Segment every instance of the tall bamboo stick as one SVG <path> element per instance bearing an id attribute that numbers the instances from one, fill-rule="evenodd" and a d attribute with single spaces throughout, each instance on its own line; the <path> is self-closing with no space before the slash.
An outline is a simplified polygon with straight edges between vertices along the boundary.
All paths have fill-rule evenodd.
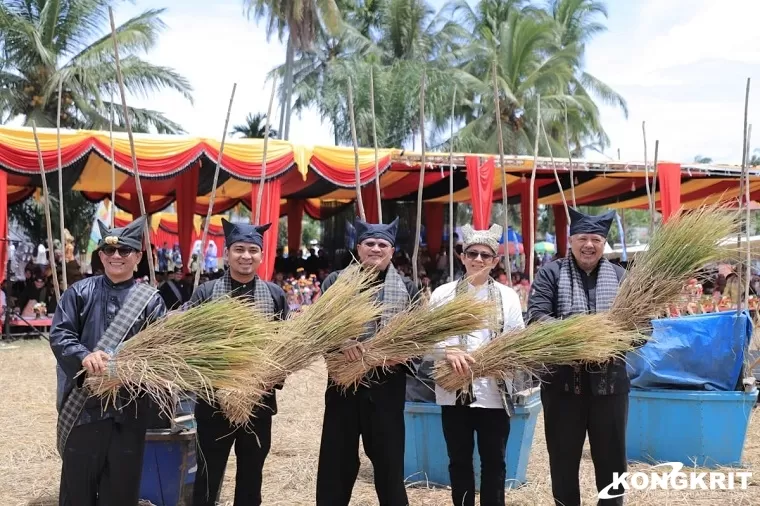
<path id="1" fill-rule="evenodd" d="M 140 178 L 130 118 L 126 100 L 126 96 L 118 50 L 118 43 L 116 35 L 116 29 L 113 14 L 113 10 L 109 6 L 109 14 L 111 29 L 112 39 L 114 46 L 115 66 L 120 93 L 124 117 L 125 126 L 127 131 L 129 141 L 136 188 L 140 207 L 141 216 L 147 216 Z M 155 270 L 150 235 L 150 221 L 146 219 L 144 230 L 149 269 L 149 277 L 151 285 L 156 287 Z"/>
<path id="2" fill-rule="evenodd" d="M 383 223 L 381 193 L 379 167 L 379 160 L 376 123 L 374 86 L 373 68 L 371 65 L 370 70 L 370 98 L 372 121 L 374 148 L 375 176 L 375 185 L 378 213 L 378 219 L 379 223 Z"/>
<path id="3" fill-rule="evenodd" d="M 539 145 L 541 118 L 541 97 L 539 93 L 537 97 L 537 107 L 536 132 L 534 148 L 534 156 L 529 189 L 529 208 L 530 230 L 531 234 L 529 247 L 530 247 L 529 257 L 530 259 L 528 266 L 529 272 L 529 279 L 532 286 L 534 278 L 534 263 L 535 253 L 534 249 L 535 239 L 535 218 L 534 203 L 535 183 Z"/>
<path id="4" fill-rule="evenodd" d="M 358 144 L 357 137 L 354 112 L 353 93 L 352 81 L 350 77 L 348 79 L 348 103 L 350 122 L 350 126 L 352 138 L 354 157 L 355 186 L 356 194 L 356 203 L 361 221 L 366 221 L 366 217 L 361 192 L 361 186 L 359 164 Z"/>
<path id="5" fill-rule="evenodd" d="M 53 235 L 49 205 L 50 197 L 47 184 L 43 159 L 36 127 L 36 123 L 33 119 L 32 124 L 33 134 L 35 142 L 42 182 L 43 190 L 44 208 L 46 224 L 48 251 L 48 256 L 52 272 L 54 290 L 57 302 L 60 301 L 61 294 L 57 276 L 54 254 Z"/>
<path id="6" fill-rule="evenodd" d="M 262 167 L 257 199 L 254 224 L 256 225 L 260 225 L 260 215 L 262 204 L 264 188 L 266 177 L 268 144 L 271 121 L 270 121 L 276 88 L 276 75 L 273 79 L 272 90 L 270 97 L 265 126 L 265 133 L 263 150 Z"/>
<path id="7" fill-rule="evenodd" d="M 420 283 L 418 272 L 418 259 L 420 243 L 421 226 L 422 218 L 422 201 L 426 163 L 425 128 L 425 82 L 426 78 L 424 70 L 421 77 L 420 97 L 420 131 L 421 153 L 421 161 L 417 197 L 417 210 L 415 236 L 413 255 L 412 260 L 413 266 L 413 275 L 415 284 L 419 287 Z"/>
<path id="8" fill-rule="evenodd" d="M 750 237 L 750 224 L 751 220 L 750 201 L 750 188 L 749 165 L 749 147 L 751 139 L 752 129 L 751 123 L 748 127 L 746 139 L 745 166 L 743 169 L 745 181 L 744 185 L 745 197 L 744 196 L 746 217 L 745 222 L 746 257 L 745 293 L 745 302 L 748 304 L 751 280 L 751 261 L 752 261 Z"/>
<path id="9" fill-rule="evenodd" d="M 449 164 L 450 168 L 449 183 L 449 271 L 449 281 L 454 281 L 454 276 L 454 203 L 453 197 L 454 189 L 454 166 L 453 162 L 454 142 L 454 122 L 457 86 L 455 85 L 452 101 L 452 105 L 450 127 L 450 143 Z"/>
<path id="10" fill-rule="evenodd" d="M 570 216 L 569 212 L 568 205 L 564 192 L 556 167 L 555 162 L 547 133 L 546 132 L 544 123 L 541 120 L 541 130 L 546 143 L 552 165 L 553 171 L 555 178 L 556 183 L 559 190 L 567 220 L 567 223 L 570 223 Z"/>
<path id="11" fill-rule="evenodd" d="M 656 197 L 657 193 L 656 186 L 657 188 L 658 167 L 659 145 L 659 140 L 656 140 L 655 143 L 654 164 L 653 169 L 653 175 L 651 191 L 651 197 L 650 208 L 652 211 L 650 214 L 650 230 L 654 230 L 654 223 L 656 211 Z"/>
<path id="12" fill-rule="evenodd" d="M 653 233 L 653 220 L 651 217 L 653 213 L 650 188 L 649 181 L 649 175 L 647 153 L 647 138 L 646 134 L 645 121 L 642 121 L 642 129 L 644 145 L 644 160 L 645 182 L 645 186 L 647 195 L 647 199 L 650 216 L 649 239 L 651 240 Z"/>
<path id="13" fill-rule="evenodd" d="M 111 227 L 115 227 L 115 217 L 116 211 L 115 204 L 116 182 L 115 152 L 113 136 L 114 114 L 114 103 L 113 90 L 111 90 L 110 116 L 109 129 L 110 151 L 111 177 L 111 200 L 110 205 Z"/>
<path id="14" fill-rule="evenodd" d="M 210 222 L 213 212 L 213 208 L 217 187 L 219 173 L 228 129 L 229 119 L 235 94 L 237 84 L 234 82 L 231 94 L 226 115 L 222 137 L 220 143 L 220 147 L 217 159 L 210 198 L 202 235 L 201 242 L 200 257 L 198 260 L 198 269 L 196 270 L 194 282 L 194 290 L 198 287 L 200 279 L 200 274 L 202 270 L 203 261 Z M 266 123 L 269 124 L 269 116 Z"/>
<path id="15" fill-rule="evenodd" d="M 739 205 L 741 210 L 742 201 L 744 200 L 744 194 L 747 193 L 746 205 L 749 213 L 749 198 L 748 194 L 749 188 L 748 152 L 749 140 L 748 117 L 749 95 L 750 93 L 751 79 L 747 78 L 745 97 L 745 102 L 743 126 L 743 140 L 742 163 L 742 172 L 740 178 L 740 188 Z M 743 302 L 740 296 L 737 302 L 737 307 L 739 313 L 743 310 Z M 739 285 L 741 285 L 743 270 L 740 263 L 738 275 L 739 279 Z M 737 247 L 740 244 L 741 230 L 737 236 Z M 748 258 L 748 263 L 746 267 L 749 273 L 750 266 Z M 747 232 L 749 228 L 749 222 L 747 222 Z M 751 247 L 747 244 L 748 251 Z M 746 278 L 750 278 L 748 273 Z"/>
<path id="16" fill-rule="evenodd" d="M 509 226 L 508 205 L 508 194 L 504 162 L 504 155 L 503 136 L 500 109 L 500 102 L 498 86 L 497 69 L 497 62 L 494 58 L 493 65 L 493 88 L 495 112 L 498 138 L 498 145 L 500 160 L 500 178 L 502 193 L 503 215 L 503 237 L 504 255 L 507 279 L 511 284 L 511 263 L 508 248 L 509 244 L 508 237 Z"/>
<path id="17" fill-rule="evenodd" d="M 571 194 L 573 207 L 577 207 L 575 191 L 574 172 L 573 167 L 571 146 L 570 145 L 568 124 L 567 113 L 567 106 L 565 103 L 564 112 L 565 136 L 569 162 L 570 168 Z"/>
<path id="18" fill-rule="evenodd" d="M 57 153 L 58 182 L 59 200 L 59 210 L 60 236 L 62 255 L 62 286 L 61 291 L 65 291 L 68 285 L 67 283 L 66 260 L 65 254 L 66 248 L 65 236 L 64 209 L 63 179 L 62 174 L 62 156 L 61 149 L 60 126 L 61 113 L 62 91 L 63 80 L 61 79 L 58 86 L 57 114 L 56 129 Z"/>

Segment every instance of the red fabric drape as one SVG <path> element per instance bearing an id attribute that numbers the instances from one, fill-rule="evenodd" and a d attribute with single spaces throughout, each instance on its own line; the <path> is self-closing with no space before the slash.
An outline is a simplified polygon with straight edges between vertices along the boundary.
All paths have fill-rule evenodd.
<path id="1" fill-rule="evenodd" d="M 478 156 L 466 156 L 465 158 L 468 183 L 471 191 L 471 201 L 473 212 L 473 226 L 475 229 L 482 230 L 489 228 L 491 214 L 494 172 L 494 160 L 491 156 L 481 167 Z"/>
<path id="2" fill-rule="evenodd" d="M 8 249 L 8 196 L 7 173 L 3 171 L 0 171 L 0 281 L 4 281 L 8 259 L 7 255 Z"/>
<path id="3" fill-rule="evenodd" d="M 258 276 L 265 280 L 270 280 L 273 276 L 279 232 L 280 201 L 281 195 L 281 179 L 276 179 L 265 183 L 264 187 L 260 217 L 260 224 L 272 223 L 271 227 L 264 235 L 264 254 L 262 263 L 258 271 Z M 255 217 L 259 185 L 255 183 L 252 186 L 251 201 L 252 217 Z"/>
<path id="4" fill-rule="evenodd" d="M 443 240 L 444 222 L 444 203 L 424 203 L 424 212 L 426 232 L 426 239 L 429 254 L 433 257 L 440 252 Z"/>
<path id="5" fill-rule="evenodd" d="M 371 183 L 361 188 L 362 200 L 367 223 L 379 223 L 379 216 L 377 196 L 374 183 Z M 357 217 L 358 215 L 358 208 L 357 210 Z"/>
<path id="6" fill-rule="evenodd" d="M 319 159 L 317 155 L 313 155 L 310 161 L 310 166 L 324 179 L 338 186 L 348 188 L 355 185 L 355 170 L 347 171 L 331 166 L 329 161 Z M 372 166 L 361 169 L 359 178 L 361 184 L 365 184 L 373 180 L 376 176 L 374 164 Z M 378 162 L 378 170 L 381 176 L 390 168 L 391 155 L 379 158 Z"/>
<path id="7" fill-rule="evenodd" d="M 178 238 L 183 264 L 183 272 L 189 273 L 189 261 L 191 254 L 193 244 L 194 226 L 194 215 L 199 177 L 199 164 L 196 163 L 188 170 L 181 175 L 175 192 L 176 198 Z"/>
<path id="8" fill-rule="evenodd" d="M 567 216 L 564 209 L 564 205 L 554 205 L 552 206 L 554 217 L 557 251 L 557 255 L 562 258 L 566 255 L 568 243 L 568 223 Z"/>
<path id="9" fill-rule="evenodd" d="M 526 257 L 526 269 L 525 274 L 528 275 L 533 270 L 533 266 L 530 261 L 530 252 L 534 247 L 535 241 L 531 235 L 530 220 L 530 201 L 529 184 L 525 184 L 521 190 L 521 219 L 523 243 Z M 538 213 L 537 210 L 537 192 L 534 192 L 533 208 L 534 226 L 537 222 Z"/>
<path id="10" fill-rule="evenodd" d="M 663 221 L 666 221 L 679 210 L 681 203 L 681 168 L 680 164 L 674 163 L 658 163 L 657 169 L 658 173 L 658 181 L 661 204 L 661 210 Z"/>
<path id="11" fill-rule="evenodd" d="M 289 199 L 287 203 L 288 243 L 288 255 L 294 255 L 300 250 L 302 235 L 302 222 L 304 211 L 304 201 Z"/>

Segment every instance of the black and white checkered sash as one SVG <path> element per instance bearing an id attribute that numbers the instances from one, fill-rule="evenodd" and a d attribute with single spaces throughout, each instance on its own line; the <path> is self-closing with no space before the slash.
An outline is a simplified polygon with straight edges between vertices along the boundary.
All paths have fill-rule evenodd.
<path id="1" fill-rule="evenodd" d="M 377 300 L 382 301 L 383 309 L 378 327 L 378 321 L 368 322 L 364 335 L 360 336 L 359 341 L 364 341 L 374 336 L 380 327 L 384 326 L 396 315 L 409 308 L 412 302 L 405 284 L 401 276 L 391 263 L 388 267 L 383 285 L 377 296 Z"/>
<path id="2" fill-rule="evenodd" d="M 589 313 L 589 303 L 579 270 L 571 255 L 567 255 L 561 262 L 558 286 L 558 313 L 560 318 L 566 318 L 571 315 Z M 600 261 L 596 284 L 596 313 L 610 310 L 617 293 L 619 284 L 617 274 L 612 264 L 603 257 Z"/>
<path id="3" fill-rule="evenodd" d="M 258 310 L 270 318 L 274 318 L 275 314 L 275 304 L 270 291 L 265 282 L 257 276 L 254 279 L 254 302 Z M 232 280 L 230 276 L 229 271 L 225 271 L 222 277 L 217 280 L 213 287 L 211 297 L 212 300 L 229 295 L 235 295 L 232 291 Z"/>
<path id="4" fill-rule="evenodd" d="M 129 295 L 124 305 L 117 314 L 114 320 L 109 326 L 93 351 L 104 351 L 111 356 L 117 348 L 123 341 L 129 331 L 146 308 L 151 299 L 156 294 L 156 289 L 148 284 L 139 284 L 135 290 Z M 65 446 L 69 435 L 79 418 L 89 395 L 88 391 L 84 388 L 75 387 L 66 398 L 62 401 L 57 424 L 57 447 L 59 454 L 63 456 Z"/>

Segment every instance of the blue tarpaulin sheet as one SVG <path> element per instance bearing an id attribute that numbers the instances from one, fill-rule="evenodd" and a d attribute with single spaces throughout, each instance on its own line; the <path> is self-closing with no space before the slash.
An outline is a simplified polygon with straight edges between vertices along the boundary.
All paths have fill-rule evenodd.
<path id="1" fill-rule="evenodd" d="M 746 311 L 739 315 L 735 310 L 717 313 L 662 319 L 653 321 L 652 341 L 628 356 L 628 371 L 632 387 L 641 389 L 668 388 L 688 390 L 729 391 L 735 390 L 740 377 L 744 359 L 744 354 L 752 335 L 752 322 Z"/>

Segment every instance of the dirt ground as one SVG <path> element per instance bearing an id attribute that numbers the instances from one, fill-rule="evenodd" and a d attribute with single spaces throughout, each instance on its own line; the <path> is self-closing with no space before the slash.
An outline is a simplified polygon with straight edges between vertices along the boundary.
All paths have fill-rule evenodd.
<path id="1" fill-rule="evenodd" d="M 60 461 L 55 448 L 55 363 L 47 343 L 43 341 L 18 341 L 0 346 L 0 506 L 32 505 L 37 506 L 57 504 L 57 492 L 60 469 Z M 293 376 L 279 395 L 279 413 L 274 419 L 272 450 L 265 465 L 263 498 L 266 505 L 303 505 L 314 504 L 317 462 L 323 410 L 323 395 L 326 376 L 321 365 Z M 666 491 L 630 492 L 626 500 L 627 505 L 760 505 L 760 474 L 750 480 L 750 488 L 745 491 Z M 507 503 L 514 505 L 552 505 L 549 471 L 543 431 L 543 419 L 540 415 L 528 466 L 528 485 L 507 492 Z M 428 488 L 423 484 L 409 484 L 409 498 L 412 505 L 451 505 L 449 490 Z M 362 467 L 354 491 L 352 505 L 377 505 L 372 482 L 372 469 L 366 458 L 362 457 Z M 753 415 L 744 451 L 745 471 L 760 470 L 760 421 Z M 585 504 L 595 504 L 594 472 L 587 445 L 581 465 L 581 485 Z M 230 460 L 222 494 L 223 504 L 231 506 L 234 489 L 234 454 Z M 647 470 L 649 466 L 636 464 L 630 470 Z M 674 420 L 673 423 L 691 424 L 693 420 Z"/>

